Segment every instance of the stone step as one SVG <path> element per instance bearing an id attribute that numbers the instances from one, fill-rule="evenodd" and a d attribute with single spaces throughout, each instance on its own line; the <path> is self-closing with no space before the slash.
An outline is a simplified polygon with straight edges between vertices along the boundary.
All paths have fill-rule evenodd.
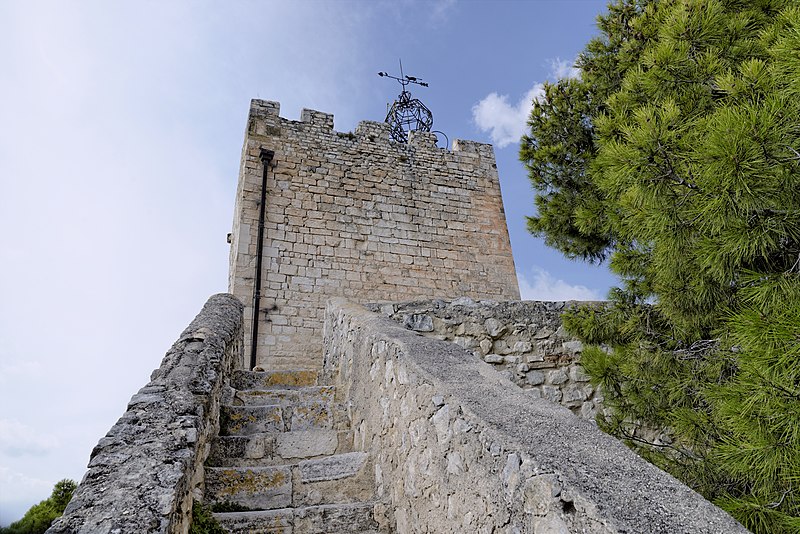
<path id="1" fill-rule="evenodd" d="M 292 500 L 292 466 L 272 466 L 247 468 L 235 467 L 205 468 L 205 500 L 210 503 L 231 503 L 255 510 L 262 510 L 289 507 L 293 505 Z"/>
<path id="2" fill-rule="evenodd" d="M 335 393 L 335 387 L 331 386 L 308 386 L 295 389 L 254 389 L 236 390 L 233 397 L 233 405 L 240 405 L 256 406 L 261 405 L 279 405 L 283 406 L 294 404 L 318 401 L 327 402 L 333 402 Z"/>
<path id="3" fill-rule="evenodd" d="M 285 431 L 285 415 L 282 407 L 278 405 L 254 406 L 236 406 L 222 405 L 220 409 L 220 436 L 237 435 L 250 435 L 260 433 Z"/>
<path id="4" fill-rule="evenodd" d="M 299 370 L 271 371 L 253 371 L 235 370 L 232 375 L 230 385 L 234 388 L 240 390 L 265 389 L 273 388 L 286 389 L 314 386 L 318 385 L 318 374 L 317 370 L 301 369 Z"/>
<path id="5" fill-rule="evenodd" d="M 220 435 L 226 436 L 235 435 L 248 435 L 259 433 L 328 429 L 346 427 L 346 418 L 340 412 L 338 418 L 333 403 L 321 401 L 311 401 L 302 403 L 284 406 L 277 405 L 243 406 L 222 405 L 220 411 Z"/>
<path id="6" fill-rule="evenodd" d="M 205 501 L 212 504 L 228 502 L 255 510 L 264 510 L 325 504 L 340 504 L 371 500 L 374 492 L 374 478 L 368 454 L 364 452 L 351 452 L 315 459 L 303 460 L 294 465 L 285 465 L 261 467 L 207 467 L 205 471 L 206 494 Z"/>
<path id="7" fill-rule="evenodd" d="M 353 432 L 324 429 L 285 432 L 261 433 L 242 436 L 219 436 L 212 442 L 212 446 L 206 465 L 215 467 L 226 466 L 236 466 L 247 467 L 276 465 L 296 463 L 304 459 L 352 451 Z"/>
<path id="8" fill-rule="evenodd" d="M 215 513 L 214 516 L 223 528 L 232 533 L 267 534 L 342 534 L 349 533 L 376 534 L 387 531 L 381 529 L 375 517 L 375 503 L 369 502 L 327 505 L 295 508 L 286 508 L 267 511 L 220 513 Z"/>

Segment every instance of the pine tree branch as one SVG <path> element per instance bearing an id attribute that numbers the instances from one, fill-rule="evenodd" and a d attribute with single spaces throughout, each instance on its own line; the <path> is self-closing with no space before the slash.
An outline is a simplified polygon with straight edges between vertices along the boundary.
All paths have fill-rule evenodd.
<path id="1" fill-rule="evenodd" d="M 689 460 L 697 460 L 697 457 L 690 451 L 685 450 L 666 443 L 654 443 L 639 437 L 635 436 L 635 434 L 629 433 L 621 426 L 617 427 L 623 439 L 626 439 L 642 445 L 646 445 L 652 447 L 673 450 Z"/>
<path id="2" fill-rule="evenodd" d="M 704 359 L 708 352 L 717 348 L 719 344 L 719 339 L 702 339 L 694 342 L 688 347 L 673 351 L 679 360 L 695 360 Z"/>
<path id="3" fill-rule="evenodd" d="M 793 492 L 793 488 L 790 486 L 787 490 L 783 492 L 779 501 L 766 504 L 765 506 L 771 508 L 778 508 L 783 502 L 785 498 L 788 494 Z"/>
<path id="4" fill-rule="evenodd" d="M 798 254 L 798 258 L 797 259 L 791 267 L 786 271 L 784 271 L 784 274 L 790 274 L 796 271 L 796 272 L 800 273 L 800 254 Z"/>

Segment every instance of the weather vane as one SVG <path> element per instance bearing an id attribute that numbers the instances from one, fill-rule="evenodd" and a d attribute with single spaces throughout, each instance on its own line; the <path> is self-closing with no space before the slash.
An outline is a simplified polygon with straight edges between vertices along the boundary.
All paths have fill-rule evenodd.
<path id="1" fill-rule="evenodd" d="M 390 126 L 392 139 L 405 144 L 408 140 L 408 131 L 421 131 L 430 132 L 433 124 L 433 114 L 419 99 L 413 98 L 410 92 L 405 89 L 410 84 L 416 84 L 426 88 L 429 84 L 413 76 L 404 75 L 401 60 L 400 62 L 401 77 L 392 76 L 385 72 L 379 72 L 378 76 L 392 78 L 402 85 L 402 92 L 389 108 L 385 120 Z"/>

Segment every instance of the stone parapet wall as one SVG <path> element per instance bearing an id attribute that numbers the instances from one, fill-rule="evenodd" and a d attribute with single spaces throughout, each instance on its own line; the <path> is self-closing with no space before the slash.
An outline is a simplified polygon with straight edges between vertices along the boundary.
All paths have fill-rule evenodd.
<path id="1" fill-rule="evenodd" d="M 324 369 L 326 378 L 337 387 L 337 394 L 348 401 L 355 434 L 354 446 L 373 455 L 378 495 L 395 521 L 397 534 L 424 532 L 451 533 L 473 532 L 544 533 L 638 533 L 738 534 L 748 532 L 736 521 L 677 480 L 636 456 L 626 447 L 565 408 L 522 391 L 474 355 L 453 343 L 427 338 L 388 319 L 342 299 L 331 300 L 326 312 Z"/>
<path id="2" fill-rule="evenodd" d="M 394 304 L 369 304 L 368 308 L 389 316 L 408 328 L 427 336 L 455 343 L 489 363 L 506 378 L 527 391 L 530 396 L 539 397 L 564 405 L 583 418 L 594 420 L 598 410 L 602 409 L 602 393 L 590 383 L 580 364 L 582 344 L 564 330 L 560 316 L 569 307 L 580 303 L 566 302 L 513 301 L 508 302 L 486 301 L 475 302 L 467 297 L 451 301 L 433 300 Z"/>
<path id="3" fill-rule="evenodd" d="M 242 343 L 242 304 L 232 295 L 220 294 L 212 296 L 164 357 L 159 368 L 152 373 L 151 381 L 131 398 L 126 412 L 92 451 L 87 472 L 64 513 L 47 532 L 96 534 L 187 533 L 189 529 L 193 499 L 201 496 L 204 477 L 203 463 L 208 455 L 211 441 L 218 433 L 220 399 L 233 367 L 241 365 Z"/>
<path id="4" fill-rule="evenodd" d="M 380 300 L 397 301 L 425 298 L 452 298 L 463 295 L 477 299 L 516 299 L 519 294 L 492 145 L 456 140 L 451 151 L 437 147 L 434 133 L 413 132 L 407 144 L 390 141 L 388 124 L 364 121 L 350 134 L 333 130 L 333 115 L 304 109 L 298 122 L 279 117 L 279 103 L 257 100 L 252 101 L 242 156 L 231 244 L 229 291 L 246 303 L 246 330 L 251 321 L 260 200 L 264 166 L 260 158 L 263 149 L 275 152 L 267 170 L 262 283 L 257 362 L 269 369 L 320 368 L 323 311 L 328 298 L 344 296 L 361 303 Z"/>

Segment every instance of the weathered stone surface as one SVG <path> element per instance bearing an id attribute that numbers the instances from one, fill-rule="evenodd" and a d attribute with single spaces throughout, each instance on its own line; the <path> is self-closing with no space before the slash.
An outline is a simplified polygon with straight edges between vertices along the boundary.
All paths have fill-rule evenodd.
<path id="1" fill-rule="evenodd" d="M 186 532 L 191 516 L 192 494 L 202 482 L 203 465 L 211 440 L 217 432 L 221 391 L 234 365 L 241 365 L 242 321 L 242 306 L 232 295 L 215 295 L 210 298 L 202 310 L 167 353 L 158 369 L 153 372 L 150 382 L 132 400 L 127 411 L 93 450 L 88 471 L 62 517 L 54 522 L 48 533 L 98 533 Z"/>
<path id="2" fill-rule="evenodd" d="M 561 387 L 552 384 L 524 391 L 498 375 L 492 367 L 452 343 L 420 336 L 396 323 L 339 299 L 329 303 L 325 331 L 325 375 L 350 396 L 352 419 L 359 422 L 355 443 L 373 458 L 379 495 L 387 497 L 392 508 L 396 532 L 442 532 L 587 533 L 598 534 L 647 533 L 746 534 L 745 530 L 728 515 L 667 474 L 642 460 L 626 447 L 561 406 L 533 397 L 534 391 L 552 396 L 563 395 Z M 443 398 L 444 404 L 430 402 L 434 396 Z M 587 386 L 566 382 L 574 389 Z"/>
<path id="3" fill-rule="evenodd" d="M 268 389 L 246 390 L 237 390 L 234 397 L 235 399 L 234 404 L 240 403 L 252 406 L 259 405 L 274 405 L 287 406 L 292 404 L 303 403 L 313 401 L 333 401 L 334 388 L 327 386 L 309 386 L 298 389 Z"/>
<path id="4" fill-rule="evenodd" d="M 218 436 L 213 442 L 207 465 L 212 467 L 231 466 L 240 466 L 245 467 L 287 464 L 303 459 L 333 454 L 346 447 L 346 443 L 340 444 L 340 432 L 335 430 L 307 430 L 273 433 L 266 433 L 243 436 Z"/>
<path id="5" fill-rule="evenodd" d="M 310 458 L 316 456 L 329 455 L 333 454 L 337 451 L 338 443 L 338 432 L 334 430 L 306 430 L 302 431 L 295 431 L 279 434 L 276 439 L 276 451 L 277 455 L 284 459 L 305 458 Z"/>
<path id="6" fill-rule="evenodd" d="M 532 351 L 532 346 L 531 342 L 527 341 L 518 341 L 514 343 L 512 350 L 516 353 L 526 353 Z"/>
<path id="7" fill-rule="evenodd" d="M 265 433 L 243 436 L 218 436 L 213 440 L 210 454 L 207 461 L 207 465 L 214 466 L 225 466 L 236 465 L 247 460 L 260 461 L 271 458 L 274 454 L 276 434 Z"/>
<path id="8" fill-rule="evenodd" d="M 373 502 L 352 504 L 313 506 L 265 511 L 226 513 L 217 513 L 213 515 L 221 525 L 231 533 L 262 534 L 370 534 L 383 532 L 375 518 Z"/>
<path id="9" fill-rule="evenodd" d="M 300 462 L 297 467 L 298 475 L 295 480 L 293 491 L 293 502 L 295 506 L 300 506 L 324 504 L 339 504 L 371 501 L 375 493 L 375 480 L 374 471 L 368 461 L 368 455 L 363 452 L 355 452 Z"/>
<path id="10" fill-rule="evenodd" d="M 569 407 L 576 415 L 594 418 L 596 410 L 584 409 L 578 398 L 586 393 L 585 401 L 594 403 L 601 391 L 583 389 L 582 385 L 590 380 L 579 364 L 583 343 L 567 337 L 559 316 L 570 303 L 556 302 L 505 302 L 483 301 L 464 306 L 457 301 L 428 300 L 395 304 L 390 307 L 372 304 L 367 308 L 386 314 L 405 325 L 408 317 L 432 317 L 433 330 L 421 333 L 434 338 L 454 342 L 460 346 L 472 350 L 520 387 L 536 389 L 535 395 Z M 554 391 L 554 386 L 562 391 Z"/>
<path id="11" fill-rule="evenodd" d="M 496 364 L 500 364 L 505 362 L 505 358 L 503 356 L 496 354 L 488 354 L 484 356 L 484 361 L 488 363 Z"/>
<path id="12" fill-rule="evenodd" d="M 336 480 L 342 478 L 349 477 L 354 475 L 365 466 L 368 455 L 364 452 L 359 451 L 332 456 L 326 458 L 320 459 L 302 461 L 298 465 L 301 482 L 311 482 L 327 480 Z"/>
<path id="13" fill-rule="evenodd" d="M 545 379 L 544 373 L 540 371 L 529 371 L 526 375 L 526 383 L 533 385 L 540 385 L 544 383 Z"/>
<path id="14" fill-rule="evenodd" d="M 296 533 L 315 534 L 333 534 L 356 533 L 369 534 L 383 531 L 375 517 L 375 505 L 371 503 L 332 505 L 301 508 L 295 511 L 294 524 Z"/>
<path id="15" fill-rule="evenodd" d="M 245 435 L 269 432 L 280 432 L 285 430 L 283 411 L 281 406 L 273 405 L 271 406 L 225 406 L 221 407 L 220 433 L 224 435 Z"/>
<path id="16" fill-rule="evenodd" d="M 332 429 L 334 421 L 332 403 L 328 401 L 318 400 L 289 405 L 288 409 L 290 414 L 288 429 L 292 431 L 296 431 L 320 429 Z"/>
<path id="17" fill-rule="evenodd" d="M 546 382 L 551 385 L 560 385 L 565 383 L 569 379 L 567 373 L 562 369 L 557 369 L 549 372 L 547 374 Z"/>
<path id="18" fill-rule="evenodd" d="M 293 534 L 294 513 L 292 509 L 279 509 L 266 511 L 223 513 L 215 513 L 214 516 L 221 526 L 231 533 L 254 534 Z"/>
<path id="19" fill-rule="evenodd" d="M 286 370 L 257 372 L 238 370 L 234 371 L 231 378 L 231 386 L 240 390 L 269 389 L 267 388 L 297 388 L 317 385 L 318 375 L 317 371 L 306 369 L 292 369 Z"/>
<path id="20" fill-rule="evenodd" d="M 233 502 L 254 509 L 263 510 L 287 507 L 292 504 L 292 483 L 291 466 L 270 466 L 268 467 L 223 467 L 206 469 L 205 478 L 206 487 L 205 500 L 210 503 L 219 502 Z"/>
<path id="21" fill-rule="evenodd" d="M 493 338 L 495 338 L 502 334 L 506 329 L 505 325 L 503 325 L 500 321 L 493 317 L 489 317 L 485 322 L 484 325 L 488 334 Z"/>
<path id="22" fill-rule="evenodd" d="M 590 378 L 581 367 L 577 366 L 572 366 L 569 371 L 569 375 L 570 379 L 574 382 L 589 382 Z"/>
<path id="23" fill-rule="evenodd" d="M 406 316 L 404 322 L 405 326 L 415 331 L 424 332 L 430 332 L 434 330 L 433 321 L 429 315 L 425 314 L 414 314 Z"/>

